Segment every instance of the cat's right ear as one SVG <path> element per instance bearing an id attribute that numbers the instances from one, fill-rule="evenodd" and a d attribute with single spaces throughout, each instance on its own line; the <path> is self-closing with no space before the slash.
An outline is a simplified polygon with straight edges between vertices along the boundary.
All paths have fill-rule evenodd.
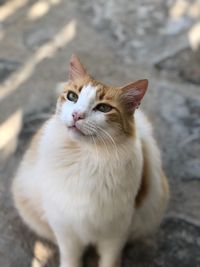
<path id="1" fill-rule="evenodd" d="M 69 79 L 72 80 L 78 79 L 82 78 L 87 75 L 86 69 L 85 68 L 81 63 L 79 59 L 76 55 L 72 55 L 70 60 L 69 71 Z"/>
<path id="2" fill-rule="evenodd" d="M 127 85 L 120 89 L 122 90 L 121 99 L 125 105 L 128 110 L 132 112 L 137 108 L 139 107 L 140 103 L 146 92 L 148 85 L 148 80 L 146 79 L 142 79 L 144 80 L 139 80 L 135 82 L 131 83 Z"/>

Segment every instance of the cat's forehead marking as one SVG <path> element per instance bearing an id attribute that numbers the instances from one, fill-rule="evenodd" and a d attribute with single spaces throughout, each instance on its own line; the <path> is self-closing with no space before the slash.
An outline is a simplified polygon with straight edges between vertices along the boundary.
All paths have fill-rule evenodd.
<path id="1" fill-rule="evenodd" d="M 96 96 L 96 87 L 89 83 L 90 84 L 88 84 L 84 86 L 83 87 L 80 93 L 80 98 L 83 99 L 84 97 L 84 101 L 88 101 L 91 102 L 95 100 Z"/>
<path id="2" fill-rule="evenodd" d="M 96 92 L 96 87 L 94 86 L 90 83 L 84 86 L 83 87 L 80 93 L 79 98 L 77 104 L 79 107 L 79 108 L 83 109 L 87 109 L 88 108 L 94 103 L 96 99 L 96 95 L 97 91 Z"/>

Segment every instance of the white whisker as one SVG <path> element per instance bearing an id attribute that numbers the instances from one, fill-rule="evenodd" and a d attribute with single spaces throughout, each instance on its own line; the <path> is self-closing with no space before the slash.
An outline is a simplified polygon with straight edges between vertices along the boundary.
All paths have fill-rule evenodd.
<path id="1" fill-rule="evenodd" d="M 93 136 L 92 134 L 91 136 L 93 141 L 95 145 L 96 154 L 95 152 L 96 156 L 97 162 L 99 161 L 99 155 L 97 145 L 94 137 Z"/>
<path id="2" fill-rule="evenodd" d="M 119 161 L 119 155 L 117 146 L 113 138 L 108 132 L 103 129 L 102 128 L 102 127 L 95 125 L 91 123 L 89 124 L 94 128 L 92 129 L 100 130 L 103 135 L 104 133 L 104 137 L 106 135 L 111 142 L 111 144 L 112 144 L 114 145 L 117 158 Z M 106 149 L 108 149 L 107 146 L 104 141 L 105 146 L 106 145 Z M 97 130 L 96 133 L 97 135 Z"/>

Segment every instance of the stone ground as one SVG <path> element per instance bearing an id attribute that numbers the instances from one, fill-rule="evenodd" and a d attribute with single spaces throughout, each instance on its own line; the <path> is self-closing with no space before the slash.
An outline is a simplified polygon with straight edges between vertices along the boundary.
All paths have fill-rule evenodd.
<path id="1" fill-rule="evenodd" d="M 171 199 L 168 211 L 154 242 L 147 245 L 135 244 L 126 248 L 123 255 L 123 266 L 171 267 L 195 267 L 200 266 L 200 122 L 200 52 L 198 48 L 200 7 L 200 1 L 142 0 L 101 0 L 97 1 L 81 0 L 72 1 L 56 0 L 35 1 L 31 0 L 0 0 L 0 163 L 0 267 L 19 267 L 58 266 L 58 254 L 56 248 L 37 237 L 24 226 L 13 207 L 9 188 L 17 167 L 27 144 L 35 131 L 53 111 L 55 104 L 55 89 L 58 83 L 66 79 L 67 63 L 72 53 L 77 53 L 93 75 L 99 80 L 117 85 L 121 85 L 137 79 L 148 78 L 150 82 L 149 91 L 143 104 L 143 108 L 153 122 L 157 139 L 162 150 L 164 167 L 169 178 L 171 193 Z M 84 261 L 89 267 L 94 265 L 95 257 L 89 252 Z"/>

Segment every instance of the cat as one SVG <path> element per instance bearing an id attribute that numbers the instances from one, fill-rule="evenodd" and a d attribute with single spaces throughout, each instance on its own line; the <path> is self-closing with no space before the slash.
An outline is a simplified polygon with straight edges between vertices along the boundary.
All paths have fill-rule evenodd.
<path id="1" fill-rule="evenodd" d="M 106 85 L 93 79 L 75 54 L 70 59 L 69 78 L 58 98 L 55 114 L 47 121 L 34 137 L 23 159 L 12 185 L 13 196 L 16 207 L 24 222 L 39 235 L 57 244 L 60 252 L 60 267 L 79 267 L 84 249 L 90 244 L 96 247 L 100 258 L 99 267 L 113 267 L 120 266 L 121 253 L 126 242 L 144 238 L 154 232 L 162 220 L 167 204 L 169 196 L 168 182 L 162 169 L 160 153 L 153 136 L 151 124 L 138 108 L 148 86 L 148 80 L 140 80 L 118 88 Z"/>

